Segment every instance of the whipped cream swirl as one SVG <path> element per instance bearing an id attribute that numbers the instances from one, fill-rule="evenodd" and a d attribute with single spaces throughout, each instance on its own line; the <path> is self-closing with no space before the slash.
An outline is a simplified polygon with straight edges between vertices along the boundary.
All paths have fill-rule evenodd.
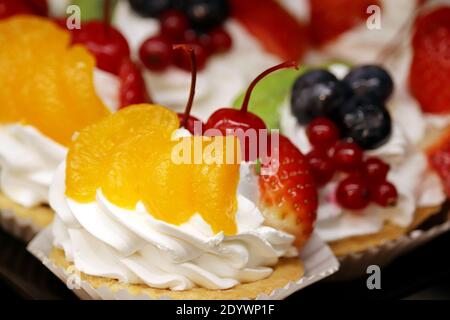
<path id="1" fill-rule="evenodd" d="M 214 234 L 208 224 L 197 214 L 184 224 L 176 226 L 154 218 L 140 202 L 134 210 L 127 210 L 117 207 L 106 199 L 100 189 L 94 202 L 82 204 L 67 198 L 65 194 L 65 167 L 63 163 L 58 169 L 50 189 L 50 204 L 57 213 L 53 227 L 54 245 L 64 250 L 67 259 L 75 264 L 77 269 L 87 274 L 102 277 L 113 278 L 125 283 L 143 283 L 154 288 L 164 288 L 174 290 L 185 290 L 195 287 L 202 287 L 210 289 L 228 289 L 240 283 L 250 282 L 265 278 L 270 275 L 279 258 L 297 256 L 297 251 L 292 245 L 294 237 L 288 234 L 262 225 L 263 217 L 253 202 L 242 195 L 238 195 L 238 209 L 236 215 L 238 230 L 235 236 L 226 236 L 222 233 Z"/>

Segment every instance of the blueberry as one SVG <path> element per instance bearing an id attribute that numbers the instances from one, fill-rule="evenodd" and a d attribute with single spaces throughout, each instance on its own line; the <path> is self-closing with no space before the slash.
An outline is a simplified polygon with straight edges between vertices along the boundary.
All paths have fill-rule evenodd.
<path id="1" fill-rule="evenodd" d="M 345 101 L 351 96 L 351 90 L 346 84 L 339 80 L 331 73 L 325 70 L 313 70 L 305 73 L 296 80 L 292 88 L 291 103 L 292 114 L 296 117 L 299 123 L 303 125 L 308 123 L 316 117 L 328 117 L 334 120 L 336 119 L 340 108 Z"/>
<path id="2" fill-rule="evenodd" d="M 363 149 L 374 149 L 384 144 L 389 138 L 391 134 L 392 128 L 391 118 L 383 103 L 376 96 L 370 95 L 364 96 L 355 96 L 347 101 L 340 111 L 340 118 L 338 122 L 343 136 L 350 138 Z"/>
<path id="3" fill-rule="evenodd" d="M 142 16 L 149 17 L 154 17 L 154 18 L 158 17 L 165 11 L 172 7 L 172 0 L 129 0 L 130 5 L 136 13 Z"/>
<path id="4" fill-rule="evenodd" d="M 227 0 L 187 0 L 184 6 L 184 10 L 188 17 L 194 29 L 203 31 L 207 31 L 215 27 L 222 25 L 229 15 L 229 5 Z"/>
<path id="5" fill-rule="evenodd" d="M 391 76 L 386 70 L 379 66 L 373 65 L 366 65 L 364 66 L 360 66 L 355 68 L 350 71 L 343 81 L 347 83 L 353 90 L 355 94 L 360 96 L 368 94 L 376 96 L 382 101 L 386 101 L 392 93 L 394 85 Z"/>

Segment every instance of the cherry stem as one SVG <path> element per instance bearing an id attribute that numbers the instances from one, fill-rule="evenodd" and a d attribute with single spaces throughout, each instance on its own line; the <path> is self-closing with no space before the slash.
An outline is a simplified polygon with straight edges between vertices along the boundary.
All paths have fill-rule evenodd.
<path id="1" fill-rule="evenodd" d="M 111 1 L 109 0 L 104 0 L 103 13 L 103 20 L 105 31 L 106 36 L 110 35 L 109 34 L 110 27 L 111 9 Z"/>
<path id="2" fill-rule="evenodd" d="M 185 44 L 177 44 L 172 46 L 175 51 L 179 49 L 183 50 L 190 60 L 191 72 L 191 83 L 189 97 L 185 108 L 185 112 L 182 120 L 180 125 L 186 129 L 187 125 L 192 107 L 195 94 L 196 83 L 197 73 L 197 64 L 196 59 L 195 52 L 192 46 Z"/>
<path id="3" fill-rule="evenodd" d="M 266 70 L 256 77 L 249 86 L 246 92 L 241 108 L 241 112 L 247 113 L 246 112 L 248 111 L 248 107 L 251 95 L 254 89 L 258 82 L 268 75 L 278 70 L 286 68 L 295 68 L 297 71 L 299 67 L 297 62 L 295 61 L 287 61 L 272 67 Z"/>

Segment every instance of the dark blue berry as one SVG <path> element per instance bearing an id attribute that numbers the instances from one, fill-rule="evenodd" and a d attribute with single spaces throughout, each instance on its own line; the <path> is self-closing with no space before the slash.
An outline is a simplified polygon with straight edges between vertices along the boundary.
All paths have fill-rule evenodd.
<path id="1" fill-rule="evenodd" d="M 188 17 L 194 29 L 204 31 L 208 31 L 213 28 L 222 25 L 229 15 L 229 5 L 227 0 L 187 0 L 184 5 L 184 10 Z"/>
<path id="2" fill-rule="evenodd" d="M 305 73 L 296 80 L 292 88 L 291 103 L 291 109 L 292 113 L 297 119 L 300 124 L 307 124 L 316 117 L 328 117 L 332 119 L 336 119 L 339 111 L 344 102 L 350 98 L 351 94 L 351 90 L 346 84 L 339 80 L 331 73 L 325 70 L 313 70 Z"/>
<path id="3" fill-rule="evenodd" d="M 374 95 L 382 101 L 386 101 L 393 91 L 394 84 L 390 74 L 386 70 L 379 66 L 373 65 L 366 65 L 364 66 L 360 66 L 355 68 L 350 71 L 343 81 L 347 83 L 353 90 L 356 95 L 362 96 L 368 94 Z"/>
<path id="4" fill-rule="evenodd" d="M 342 135 L 351 139 L 363 149 L 374 149 L 384 144 L 389 138 L 391 134 L 392 128 L 391 118 L 383 103 L 376 97 L 369 95 L 365 96 L 355 96 L 347 101 L 340 111 L 340 119 L 338 123 L 340 127 Z"/>
<path id="5" fill-rule="evenodd" d="M 136 13 L 142 16 L 149 17 L 155 17 L 153 18 L 159 17 L 162 13 L 171 8 L 172 8 L 173 2 L 172 0 L 129 0 L 130 5 Z"/>

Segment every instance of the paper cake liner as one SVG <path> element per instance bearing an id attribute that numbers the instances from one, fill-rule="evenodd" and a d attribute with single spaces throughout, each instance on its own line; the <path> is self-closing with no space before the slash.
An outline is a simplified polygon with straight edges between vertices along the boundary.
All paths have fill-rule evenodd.
<path id="1" fill-rule="evenodd" d="M 69 272 L 64 268 L 57 265 L 50 258 L 50 254 L 53 249 L 53 237 L 51 227 L 48 227 L 42 231 L 32 240 L 28 246 L 28 250 L 36 257 L 43 262 L 46 267 L 60 279 L 67 284 L 70 289 L 81 299 L 110 300 L 154 300 L 156 298 L 141 294 L 136 295 L 125 289 L 114 291 L 109 287 L 105 285 L 95 288 L 87 281 L 85 281 L 75 272 Z M 317 235 L 313 235 L 305 247 L 302 251 L 300 258 L 305 270 L 304 276 L 295 281 L 291 281 L 283 287 L 274 290 L 269 294 L 259 294 L 255 300 L 280 300 L 305 287 L 331 275 L 337 271 L 339 267 L 339 263 L 329 248 Z M 156 299 L 160 299 L 166 300 L 171 298 L 167 296 L 161 296 Z M 75 282 L 76 286 L 72 286 Z"/>

